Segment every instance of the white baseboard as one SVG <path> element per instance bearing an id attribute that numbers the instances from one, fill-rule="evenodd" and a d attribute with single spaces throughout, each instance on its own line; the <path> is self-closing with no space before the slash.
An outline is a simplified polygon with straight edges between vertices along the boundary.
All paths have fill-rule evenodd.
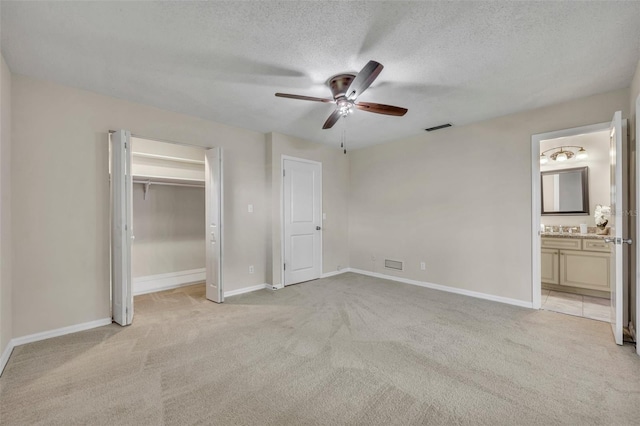
<path id="1" fill-rule="evenodd" d="M 2 353 L 0 357 L 0 376 L 1 376 L 13 350 L 14 346 L 13 341 L 9 341 L 6 348 L 5 349 Z"/>
<path id="2" fill-rule="evenodd" d="M 240 289 L 227 291 L 224 292 L 224 297 L 226 298 L 228 297 L 246 293 L 261 290 L 270 287 L 269 285 L 265 284 L 260 284 L 255 286 L 245 287 Z"/>
<path id="3" fill-rule="evenodd" d="M 111 324 L 113 319 L 109 317 L 88 322 L 51 330 L 15 338 L 10 341 L 14 347 L 51 338 L 87 330 Z"/>
<path id="4" fill-rule="evenodd" d="M 16 338 L 11 339 L 4 351 L 0 357 L 0 373 L 1 375 L 7 363 L 14 348 L 18 346 L 43 340 L 69 334 L 87 330 L 111 324 L 112 320 L 110 317 L 74 325 L 47 331 L 37 333 Z"/>
<path id="5" fill-rule="evenodd" d="M 462 295 L 498 302 L 523 307 L 528 308 L 532 308 L 533 306 L 532 302 L 525 301 L 468 290 L 443 285 L 420 281 L 373 272 L 351 268 L 350 271 L 355 273 L 404 283 L 423 287 Z"/>
<path id="6" fill-rule="evenodd" d="M 187 270 L 169 273 L 133 278 L 133 296 L 138 295 L 177 288 L 206 280 L 206 268 L 198 268 L 200 269 Z"/>
<path id="7" fill-rule="evenodd" d="M 349 272 L 351 272 L 351 268 L 342 268 L 342 269 L 338 271 L 334 271 L 326 273 L 322 273 L 319 278 L 321 279 L 326 278 L 327 278 L 339 275 Z M 274 285 L 266 284 L 266 288 L 270 289 L 271 290 L 278 290 L 284 288 L 284 284 L 276 284 Z"/>
<path id="8" fill-rule="evenodd" d="M 322 273 L 320 277 L 321 279 L 323 278 L 327 278 L 332 277 L 338 275 L 345 274 L 343 273 L 351 272 L 351 268 L 343 268 L 339 270 L 326 273 Z"/>

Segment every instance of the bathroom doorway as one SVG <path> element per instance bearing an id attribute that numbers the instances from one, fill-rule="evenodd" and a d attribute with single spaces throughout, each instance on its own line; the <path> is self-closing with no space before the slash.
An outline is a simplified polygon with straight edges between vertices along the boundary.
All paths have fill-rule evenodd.
<path id="1" fill-rule="evenodd" d="M 534 163 L 532 168 L 533 266 L 533 304 L 535 308 L 611 323 L 615 342 L 622 345 L 623 325 L 627 324 L 628 243 L 632 242 L 625 239 L 628 232 L 627 204 L 628 200 L 626 183 L 628 174 L 625 152 L 626 127 L 621 118 L 621 113 L 617 112 L 612 123 L 603 123 L 531 136 Z"/>

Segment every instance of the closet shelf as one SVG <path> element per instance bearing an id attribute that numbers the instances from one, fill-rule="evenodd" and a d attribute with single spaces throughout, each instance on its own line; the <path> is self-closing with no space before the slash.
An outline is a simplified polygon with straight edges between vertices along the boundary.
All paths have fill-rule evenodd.
<path id="1" fill-rule="evenodd" d="M 197 160 L 178 157 L 169 156 L 139 152 L 132 152 L 132 156 L 135 157 L 147 158 L 159 160 L 163 160 L 177 162 L 202 165 L 206 163 L 202 160 Z"/>
<path id="2" fill-rule="evenodd" d="M 134 175 L 132 183 L 144 184 L 144 198 L 146 201 L 148 190 L 151 185 L 162 185 L 186 187 L 192 187 L 205 188 L 205 181 L 197 179 L 177 178 L 154 176 Z"/>

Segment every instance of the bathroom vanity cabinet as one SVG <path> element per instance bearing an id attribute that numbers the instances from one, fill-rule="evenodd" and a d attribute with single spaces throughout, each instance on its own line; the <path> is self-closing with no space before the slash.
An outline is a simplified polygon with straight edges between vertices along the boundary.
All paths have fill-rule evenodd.
<path id="1" fill-rule="evenodd" d="M 541 275 L 543 287 L 556 290 L 602 297 L 609 297 L 610 290 L 611 250 L 610 244 L 599 238 L 581 238 L 577 236 L 571 237 L 542 237 L 541 242 L 542 251 L 541 262 Z"/>

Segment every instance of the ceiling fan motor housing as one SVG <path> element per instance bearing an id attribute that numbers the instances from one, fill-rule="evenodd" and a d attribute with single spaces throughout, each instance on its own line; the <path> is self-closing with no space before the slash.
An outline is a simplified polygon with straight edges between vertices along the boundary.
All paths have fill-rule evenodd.
<path id="1" fill-rule="evenodd" d="M 335 100 L 346 97 L 346 92 L 350 86 L 355 77 L 355 74 L 339 74 L 330 78 L 327 83 L 332 93 Z"/>

